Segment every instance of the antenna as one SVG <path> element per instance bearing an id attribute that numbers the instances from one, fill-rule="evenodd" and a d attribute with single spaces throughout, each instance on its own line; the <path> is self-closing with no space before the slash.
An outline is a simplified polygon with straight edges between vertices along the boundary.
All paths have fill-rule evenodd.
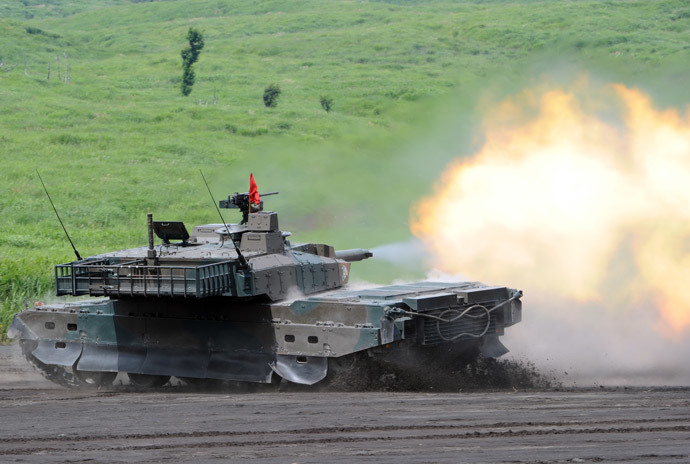
<path id="1" fill-rule="evenodd" d="M 41 182 L 45 192 L 56 215 L 63 229 L 68 240 L 71 245 L 76 256 L 78 260 L 82 260 L 82 258 L 77 250 L 70 237 L 56 209 L 43 180 L 40 175 L 39 171 L 36 169 L 37 174 Z"/>
<path id="2" fill-rule="evenodd" d="M 218 203 L 215 200 L 208 184 L 203 173 L 200 168 L 200 173 L 210 195 L 216 209 L 227 232 L 229 233 L 229 229 L 218 207 Z M 242 267 L 246 268 L 248 267 L 248 263 L 244 256 L 243 256 L 234 239 L 230 236 L 232 242 L 238 255 L 239 260 Z"/>

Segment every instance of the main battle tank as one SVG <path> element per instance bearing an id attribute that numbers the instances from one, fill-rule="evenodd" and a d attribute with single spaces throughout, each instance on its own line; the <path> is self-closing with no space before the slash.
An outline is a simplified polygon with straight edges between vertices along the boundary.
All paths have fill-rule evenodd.
<path id="1" fill-rule="evenodd" d="M 15 316 L 7 335 L 19 340 L 27 359 L 49 379 L 65 386 L 110 386 L 118 373 L 126 373 L 131 384 L 141 387 L 163 386 L 173 375 L 193 384 L 215 379 L 254 384 L 274 384 L 281 381 L 311 385 L 342 374 L 350 359 L 400 361 L 467 358 L 479 354 L 494 358 L 508 352 L 498 339 L 506 327 L 521 321 L 521 292 L 505 287 L 489 286 L 476 282 L 451 283 L 422 282 L 358 289 L 340 289 L 348 283 L 351 262 L 372 257 L 371 251 L 359 249 L 336 251 L 326 244 L 292 244 L 289 232 L 280 231 L 277 214 L 250 204 L 248 193 L 235 193 L 219 203 L 220 208 L 238 208 L 244 217 L 239 224 L 207 224 L 194 227 L 190 235 L 182 222 L 148 220 L 149 246 L 106 253 L 55 266 L 56 295 L 89 296 L 95 298 L 48 305 L 37 304 Z M 161 241 L 155 244 L 154 233 Z"/>

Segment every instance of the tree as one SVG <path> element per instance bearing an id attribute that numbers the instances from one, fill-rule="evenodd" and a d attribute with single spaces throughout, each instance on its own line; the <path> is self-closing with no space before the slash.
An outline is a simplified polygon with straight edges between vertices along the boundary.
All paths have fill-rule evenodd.
<path id="1" fill-rule="evenodd" d="M 181 87 L 182 95 L 187 96 L 191 93 L 193 85 L 195 81 L 195 74 L 192 65 L 198 60 L 200 52 L 204 46 L 203 36 L 200 32 L 193 28 L 189 28 L 186 38 L 189 43 L 189 47 L 184 49 L 181 51 L 183 72 Z"/>
<path id="2" fill-rule="evenodd" d="M 273 107 L 277 106 L 277 101 L 281 93 L 281 90 L 278 84 L 271 84 L 265 88 L 263 95 L 263 100 L 266 107 Z"/>
<path id="3" fill-rule="evenodd" d="M 333 100 L 331 97 L 327 96 L 321 96 L 320 99 L 320 103 L 322 107 L 326 112 L 330 112 L 333 106 Z"/>

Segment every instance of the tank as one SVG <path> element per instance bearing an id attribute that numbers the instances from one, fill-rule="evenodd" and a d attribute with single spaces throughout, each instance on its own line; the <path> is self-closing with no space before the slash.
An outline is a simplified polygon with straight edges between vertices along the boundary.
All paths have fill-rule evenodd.
<path id="1" fill-rule="evenodd" d="M 219 202 L 219 208 L 238 208 L 243 220 L 233 224 L 217 223 L 194 226 L 190 234 L 182 221 L 156 221 L 148 214 L 148 246 L 105 253 L 54 266 L 57 296 L 86 297 L 55 304 L 37 304 L 15 315 L 7 336 L 18 340 L 27 359 L 51 381 L 66 386 L 110 386 L 118 374 L 127 375 L 130 384 L 143 388 L 163 386 L 174 376 L 192 384 L 223 381 L 242 385 L 319 384 L 347 374 L 354 359 L 359 363 L 405 363 L 413 370 L 440 357 L 458 361 L 482 354 L 493 358 L 508 352 L 499 340 L 505 329 L 521 320 L 521 291 L 474 282 L 421 282 L 364 288 L 347 288 L 352 262 L 371 258 L 373 253 L 364 249 L 337 250 L 326 244 L 292 242 L 290 233 L 280 230 L 277 212 L 263 211 L 263 202 L 252 204 L 250 193 L 236 193 Z"/>

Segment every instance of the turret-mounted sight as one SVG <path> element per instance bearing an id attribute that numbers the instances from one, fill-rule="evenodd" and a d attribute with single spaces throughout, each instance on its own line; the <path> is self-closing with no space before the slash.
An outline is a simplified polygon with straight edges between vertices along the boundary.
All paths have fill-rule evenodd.
<path id="1" fill-rule="evenodd" d="M 237 193 L 228 196 L 228 200 L 219 200 L 219 208 L 234 209 L 240 209 L 243 215 L 243 218 L 241 224 L 246 224 L 248 220 L 248 215 L 250 211 L 249 194 L 248 192 L 242 193 Z M 259 205 L 252 205 L 252 213 L 258 212 L 263 210 L 263 201 L 260 201 Z M 261 193 L 262 197 L 270 195 L 274 195 L 280 193 L 276 191 L 275 192 Z"/>
<path id="2" fill-rule="evenodd" d="M 180 245 L 184 246 L 188 245 L 187 241 L 190 236 L 183 222 L 177 221 L 153 221 L 153 229 L 155 233 L 166 245 L 170 244 L 170 240 L 181 240 Z"/>

